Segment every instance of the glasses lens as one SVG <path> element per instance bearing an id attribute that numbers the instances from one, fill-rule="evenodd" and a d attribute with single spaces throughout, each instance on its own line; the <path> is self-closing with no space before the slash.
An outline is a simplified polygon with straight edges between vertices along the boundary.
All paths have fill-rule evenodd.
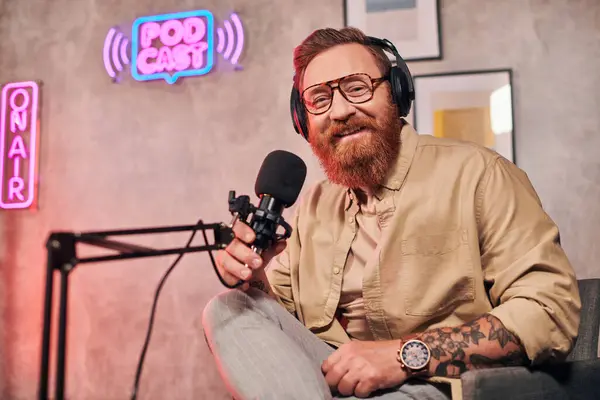
<path id="1" fill-rule="evenodd" d="M 361 102 L 366 101 L 370 99 L 373 93 L 371 80 L 368 75 L 359 74 L 346 77 L 340 83 L 340 88 L 350 102 Z"/>
<path id="2" fill-rule="evenodd" d="M 306 90 L 304 94 L 304 101 L 305 105 L 309 112 L 316 113 L 322 112 L 328 109 L 330 104 L 332 100 L 332 89 L 328 85 L 325 84 L 321 85 L 315 86 Z"/>

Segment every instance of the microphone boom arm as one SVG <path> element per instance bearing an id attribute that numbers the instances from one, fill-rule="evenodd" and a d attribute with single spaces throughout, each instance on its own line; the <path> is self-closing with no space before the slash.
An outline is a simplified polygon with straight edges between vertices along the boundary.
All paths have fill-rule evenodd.
<path id="1" fill-rule="evenodd" d="M 162 256 L 168 255 L 201 252 L 223 249 L 235 238 L 231 227 L 221 223 L 205 224 L 201 221 L 194 225 L 115 230 L 109 231 L 77 232 L 51 232 L 46 242 L 47 257 L 43 320 L 42 348 L 40 376 L 38 395 L 40 400 L 48 399 L 50 348 L 50 338 L 52 322 L 53 298 L 53 292 L 55 272 L 60 272 L 60 294 L 59 298 L 57 351 L 56 355 L 55 400 L 65 399 L 66 337 L 67 317 L 68 283 L 69 274 L 78 264 Z M 195 232 L 201 230 L 203 233 L 210 229 L 213 233 L 214 243 L 201 246 L 163 249 L 155 249 L 107 238 L 111 236 L 147 235 L 164 233 L 185 232 Z M 77 258 L 77 244 L 85 244 L 105 249 L 116 250 L 117 254 L 81 258 Z"/>

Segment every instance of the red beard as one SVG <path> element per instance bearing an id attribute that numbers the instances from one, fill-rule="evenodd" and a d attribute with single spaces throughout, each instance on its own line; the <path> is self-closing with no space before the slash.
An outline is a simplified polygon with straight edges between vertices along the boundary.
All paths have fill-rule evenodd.
<path id="1" fill-rule="evenodd" d="M 349 188 L 363 188 L 374 189 L 379 185 L 383 183 L 398 156 L 400 147 L 400 133 L 403 123 L 398 116 L 396 106 L 391 104 L 382 120 L 378 122 L 372 117 L 353 117 L 344 122 L 333 121 L 324 133 L 310 132 L 310 145 L 318 158 L 329 180 Z M 339 136 L 360 129 L 366 130 L 361 137 L 351 138 L 342 143 Z"/>

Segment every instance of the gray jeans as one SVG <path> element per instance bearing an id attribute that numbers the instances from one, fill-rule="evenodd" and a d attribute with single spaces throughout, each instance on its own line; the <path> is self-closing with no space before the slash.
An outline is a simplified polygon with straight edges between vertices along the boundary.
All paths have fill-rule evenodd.
<path id="1" fill-rule="evenodd" d="M 247 292 L 232 290 L 218 295 L 209 302 L 203 312 L 203 324 L 207 342 L 216 361 L 222 378 L 233 396 L 238 400 L 255 399 L 291 400 L 296 399 L 314 400 L 335 398 L 356 399 L 356 397 L 333 397 L 321 371 L 321 364 L 335 349 L 330 346 L 317 337 L 274 300 L 258 290 L 250 288 Z M 373 393 L 369 398 L 388 400 L 417 399 L 448 400 L 449 396 L 433 385 L 420 381 L 410 381 L 398 387 Z"/>

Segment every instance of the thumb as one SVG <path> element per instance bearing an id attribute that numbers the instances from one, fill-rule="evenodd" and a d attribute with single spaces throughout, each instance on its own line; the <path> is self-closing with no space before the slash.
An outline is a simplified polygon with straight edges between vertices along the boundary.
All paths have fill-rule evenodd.
<path id="1" fill-rule="evenodd" d="M 283 240 L 285 241 L 280 241 L 270 248 L 264 253 L 262 257 L 265 265 L 274 257 L 284 251 L 287 246 L 287 241 Z"/>

